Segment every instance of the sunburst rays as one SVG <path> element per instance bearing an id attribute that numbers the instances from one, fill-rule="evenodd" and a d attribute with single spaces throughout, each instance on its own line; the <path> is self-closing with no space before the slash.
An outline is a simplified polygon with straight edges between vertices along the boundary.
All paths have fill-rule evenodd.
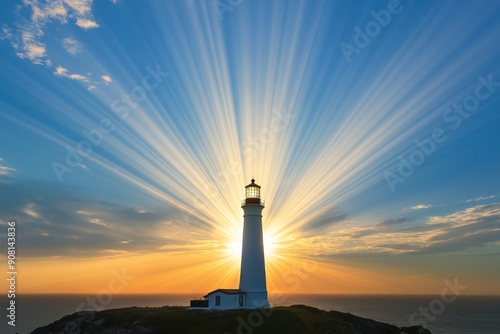
<path id="1" fill-rule="evenodd" d="M 308 229 L 320 220 L 334 219 L 341 204 L 378 182 L 383 182 L 382 173 L 395 156 L 411 145 L 417 134 L 424 132 L 441 117 L 442 109 L 473 85 L 476 76 L 488 69 L 494 55 L 484 53 L 487 44 L 496 42 L 494 34 L 477 35 L 481 24 L 469 27 L 475 41 L 456 42 L 446 53 L 440 53 L 435 43 L 443 43 L 455 32 L 439 30 L 445 11 L 425 14 L 426 25 L 420 24 L 421 30 L 407 35 L 405 40 L 397 36 L 397 26 L 405 22 L 393 23 L 372 43 L 386 45 L 391 54 L 374 53 L 377 61 L 369 61 L 373 50 L 380 52 L 380 46 L 364 50 L 354 64 L 347 65 L 340 52 L 331 50 L 326 44 L 339 42 L 348 36 L 329 22 L 342 15 L 342 6 L 320 1 L 310 7 L 308 1 L 299 1 L 296 6 L 280 1 L 243 4 L 222 23 L 208 1 L 188 4 L 173 1 L 148 3 L 151 23 L 155 30 L 144 35 L 144 55 L 131 54 L 133 48 L 107 34 L 85 62 L 105 73 L 106 65 L 114 64 L 113 84 L 83 95 L 67 87 L 62 87 L 58 94 L 46 92 L 36 97 L 54 110 L 46 115 L 57 119 L 69 135 L 45 131 L 43 135 L 61 148 L 76 140 L 82 128 L 91 128 L 103 117 L 112 118 L 116 128 L 87 159 L 98 167 L 93 174 L 122 182 L 130 191 L 146 194 L 156 206 L 163 204 L 177 224 L 187 231 L 196 231 L 219 244 L 213 249 L 172 255 L 183 265 L 176 270 L 158 270 L 158 278 L 174 275 L 181 281 L 194 277 L 216 286 L 233 285 L 237 279 L 239 255 L 234 255 L 239 246 L 242 220 L 239 205 L 244 186 L 253 176 L 261 186 L 266 205 L 264 218 L 268 273 L 271 285 L 283 289 L 283 269 L 300 266 L 315 255 L 315 244 L 301 241 Z M 134 107 L 130 106 L 127 117 L 119 117 L 111 108 L 112 101 L 130 93 L 148 73 L 145 67 L 157 65 L 170 75 Z M 324 274 L 351 279 L 341 268 L 330 265 Z M 53 97 L 68 94 L 78 101 L 77 108 Z M 397 37 L 400 47 L 394 47 L 386 38 Z M 409 8 L 400 17 L 410 20 Z M 157 264 L 165 268 L 171 266 L 167 260 Z M 28 128 L 37 122 L 21 120 Z M 137 63 L 137 59 L 147 59 L 147 65 Z M 428 40 L 434 35 L 436 40 L 429 47 Z M 29 81 L 29 89 L 41 84 Z M 474 66 L 463 69 L 473 58 Z M 485 14 L 485 25 L 492 18 Z"/>

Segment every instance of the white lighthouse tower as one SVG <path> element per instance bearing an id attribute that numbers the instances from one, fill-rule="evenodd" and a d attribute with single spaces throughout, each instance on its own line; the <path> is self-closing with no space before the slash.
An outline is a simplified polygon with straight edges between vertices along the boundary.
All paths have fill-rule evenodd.
<path id="1" fill-rule="evenodd" d="M 220 288 L 210 292 L 201 299 L 195 299 L 190 301 L 190 310 L 196 310 L 205 309 L 212 310 L 249 309 L 266 308 L 270 307 L 266 285 L 265 262 L 263 242 L 262 211 L 264 208 L 264 202 L 260 197 L 260 186 L 256 184 L 253 178 L 250 184 L 245 187 L 245 198 L 242 202 L 242 208 L 244 212 L 243 237 L 239 289 L 232 289 Z"/>
<path id="2" fill-rule="evenodd" d="M 258 308 L 268 308 L 270 307 L 266 285 L 265 263 L 262 222 L 262 211 L 264 208 L 264 202 L 260 197 L 260 186 L 256 184 L 253 178 L 250 184 L 245 187 L 245 198 L 242 202 L 242 208 L 244 212 L 244 219 L 240 279 L 239 289 L 245 292 L 245 308 L 249 309 Z"/>

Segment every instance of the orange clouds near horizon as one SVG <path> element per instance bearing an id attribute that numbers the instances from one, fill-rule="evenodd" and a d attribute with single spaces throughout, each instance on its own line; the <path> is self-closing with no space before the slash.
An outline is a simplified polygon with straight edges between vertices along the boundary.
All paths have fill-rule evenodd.
<path id="1" fill-rule="evenodd" d="M 134 294 L 157 294 L 180 293 L 204 294 L 218 288 L 234 288 L 238 286 L 239 278 L 239 262 L 224 251 L 216 251 L 170 254 L 156 253 L 152 254 L 111 256 L 106 258 L 82 259 L 55 258 L 51 259 L 25 259 L 20 262 L 18 292 L 23 293 L 44 293 L 48 294 L 61 293 L 69 294 L 73 293 L 94 294 L 105 293 Z M 283 257 L 279 255 L 267 260 L 266 266 L 269 294 L 292 293 L 329 294 L 439 294 L 444 285 L 444 280 L 452 281 L 457 275 L 459 283 L 469 286 L 463 294 L 500 294 L 500 290 L 495 282 L 464 271 L 455 275 L 451 274 L 441 277 L 430 270 L 418 272 L 417 266 L 413 271 L 406 269 L 392 269 L 388 266 L 335 264 L 313 257 L 301 257 L 299 249 L 296 256 Z M 2 289 L 6 289 L 6 283 L 2 281 Z"/>

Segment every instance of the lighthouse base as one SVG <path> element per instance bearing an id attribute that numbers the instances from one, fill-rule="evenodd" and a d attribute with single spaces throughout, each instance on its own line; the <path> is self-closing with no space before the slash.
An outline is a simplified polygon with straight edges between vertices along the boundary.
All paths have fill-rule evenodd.
<path id="1" fill-rule="evenodd" d="M 270 304 L 268 300 L 268 296 L 267 291 L 260 292 L 256 292 L 246 291 L 245 303 L 244 308 L 247 309 L 268 309 L 270 308 Z"/>

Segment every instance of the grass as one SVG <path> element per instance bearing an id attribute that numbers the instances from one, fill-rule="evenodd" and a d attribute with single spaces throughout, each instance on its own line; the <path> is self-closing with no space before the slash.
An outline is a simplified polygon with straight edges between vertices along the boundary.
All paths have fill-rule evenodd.
<path id="1" fill-rule="evenodd" d="M 333 311 L 323 311 L 312 307 L 301 305 L 296 305 L 288 307 L 277 307 L 267 310 L 191 311 L 184 307 L 161 307 L 157 308 L 143 307 L 134 307 L 101 311 L 82 319 L 82 315 L 74 314 L 66 317 L 47 326 L 35 330 L 33 334 L 57 333 L 62 332 L 69 322 L 78 321 L 82 334 L 89 333 L 117 333 L 121 331 L 128 333 L 154 334 L 159 333 L 165 334 L 174 333 L 197 334 L 201 333 L 208 334 L 212 333 L 223 334 L 282 334 L 323 334 L 327 333 L 344 334 L 362 333 L 377 334 L 398 334 L 402 331 L 398 327 L 355 316 L 348 313 Z M 422 334 L 430 334 L 430 332 L 422 332 Z"/>

